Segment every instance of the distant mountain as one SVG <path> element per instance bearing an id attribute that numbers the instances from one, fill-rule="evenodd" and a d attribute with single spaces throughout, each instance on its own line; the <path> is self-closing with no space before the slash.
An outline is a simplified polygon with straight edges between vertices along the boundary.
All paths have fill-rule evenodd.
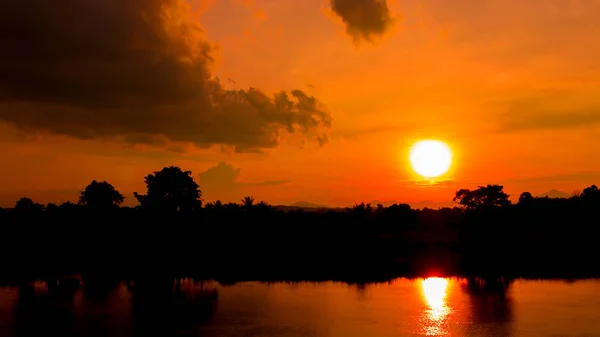
<path id="1" fill-rule="evenodd" d="M 385 207 L 388 207 L 394 204 L 401 204 L 401 202 L 395 201 L 384 201 L 374 200 L 369 203 L 374 207 L 375 207 L 379 204 L 381 204 Z"/>
<path id="2" fill-rule="evenodd" d="M 330 206 L 312 203 L 303 201 L 300 201 L 287 206 L 302 208 L 330 208 Z"/>
<path id="3" fill-rule="evenodd" d="M 541 194 L 537 197 L 559 198 L 569 198 L 573 195 L 557 190 L 554 189 L 547 192 Z"/>
<path id="4" fill-rule="evenodd" d="M 293 211 L 302 210 L 306 212 L 321 212 L 327 210 L 334 209 L 338 208 L 325 205 L 318 204 L 302 201 L 287 205 L 278 205 L 272 206 L 277 210 L 286 211 Z"/>

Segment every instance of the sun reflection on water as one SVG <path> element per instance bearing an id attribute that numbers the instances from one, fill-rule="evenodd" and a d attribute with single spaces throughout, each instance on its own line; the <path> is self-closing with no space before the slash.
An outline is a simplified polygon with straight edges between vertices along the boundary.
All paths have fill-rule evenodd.
<path id="1" fill-rule="evenodd" d="M 422 321 L 422 326 L 428 336 L 437 336 L 447 334 L 447 332 L 444 328 L 444 321 L 450 311 L 446 301 L 448 285 L 448 279 L 433 277 L 421 280 L 421 288 L 423 298 L 427 307 L 423 314 Z"/>

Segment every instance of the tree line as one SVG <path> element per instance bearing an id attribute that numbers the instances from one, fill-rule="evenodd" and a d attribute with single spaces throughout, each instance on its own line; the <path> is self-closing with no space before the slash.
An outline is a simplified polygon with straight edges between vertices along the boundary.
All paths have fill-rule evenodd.
<path id="1" fill-rule="evenodd" d="M 281 279 L 384 278 L 398 275 L 430 273 L 516 276 L 600 276 L 600 264 L 596 262 L 597 228 L 600 212 L 600 191 L 596 185 L 585 188 L 581 193 L 565 199 L 538 198 L 525 191 L 514 205 L 501 185 L 489 185 L 455 191 L 454 208 L 428 209 L 413 209 L 407 204 L 397 204 L 387 207 L 362 203 L 346 209 L 308 212 L 301 209 L 285 211 L 246 196 L 238 203 L 202 202 L 202 193 L 191 172 L 170 166 L 145 176 L 146 193 L 133 193 L 139 205 L 135 207 L 121 207 L 125 197 L 107 181 L 92 181 L 80 194 L 77 204 L 72 203 L 40 205 L 28 198 L 19 199 L 13 210 L 0 212 L 1 237 L 0 254 L 6 269 L 20 275 L 86 270 L 93 273 L 175 274 L 180 275 L 198 273 L 205 277 L 240 279 L 277 278 Z"/>
<path id="2" fill-rule="evenodd" d="M 147 194 L 132 193 L 139 204 L 136 208 L 151 210 L 158 210 L 170 212 L 190 212 L 202 209 L 245 209 L 258 208 L 267 209 L 271 208 L 270 204 L 264 201 L 256 202 L 253 197 L 247 196 L 241 199 L 240 203 L 224 203 L 219 200 L 203 205 L 202 194 L 200 187 L 194 180 L 191 171 L 185 171 L 178 167 L 169 166 L 144 177 L 144 181 L 147 187 Z M 58 208 L 71 208 L 77 205 L 96 210 L 109 210 L 119 207 L 125 201 L 125 196 L 107 181 L 98 181 L 94 180 L 81 192 L 77 204 L 67 202 L 59 206 L 53 203 L 45 205 L 34 202 L 30 197 L 23 197 L 16 202 L 14 209 L 18 211 L 33 211 L 54 210 Z M 503 191 L 503 185 L 491 185 L 479 186 L 475 189 L 461 189 L 456 191 L 453 201 L 461 208 L 466 211 L 478 211 L 505 208 L 513 205 L 508 195 Z M 585 188 L 580 194 L 574 194 L 570 201 L 594 204 L 600 202 L 600 191 L 596 185 Z M 517 205 L 524 206 L 531 206 L 538 201 L 548 200 L 549 198 L 536 198 L 529 192 L 523 192 L 518 199 Z M 351 210 L 357 213 L 369 213 L 375 210 L 381 211 L 384 207 L 379 203 L 375 208 L 370 204 L 361 203 L 354 206 Z M 407 204 L 395 205 L 390 208 L 398 208 L 407 207 Z"/>

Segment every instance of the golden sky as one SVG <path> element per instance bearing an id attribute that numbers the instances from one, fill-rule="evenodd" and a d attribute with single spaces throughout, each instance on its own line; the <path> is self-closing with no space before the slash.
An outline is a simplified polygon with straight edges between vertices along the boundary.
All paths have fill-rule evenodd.
<path id="1" fill-rule="evenodd" d="M 0 206 L 11 206 L 22 195 L 43 203 L 73 200 L 92 179 L 109 181 L 126 196 L 126 204 L 134 205 L 133 191 L 144 192 L 143 176 L 171 164 L 192 171 L 207 200 L 236 201 L 248 194 L 277 205 L 303 201 L 340 206 L 371 200 L 449 203 L 456 189 L 500 182 L 513 197 L 526 190 L 535 194 L 555 189 L 570 193 L 600 181 L 600 3 L 596 0 L 556 0 L 534 1 L 508 0 L 308 0 L 189 0 L 67 1 L 59 7 L 47 0 L 4 0 L 0 5 L 0 122 Z M 408 167 L 407 154 L 412 142 L 426 137 L 446 141 L 454 151 L 454 166 L 444 182 L 431 186 L 420 184 Z"/>

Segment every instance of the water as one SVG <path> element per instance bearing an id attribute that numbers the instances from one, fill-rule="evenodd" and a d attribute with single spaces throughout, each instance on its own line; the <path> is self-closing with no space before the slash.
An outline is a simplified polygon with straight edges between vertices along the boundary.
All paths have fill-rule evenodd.
<path id="1" fill-rule="evenodd" d="M 169 287 L 144 291 L 132 291 L 124 283 L 107 292 L 88 293 L 80 289 L 72 293 L 48 294 L 43 284 L 36 284 L 36 295 L 19 296 L 19 289 L 12 287 L 0 288 L 0 336 L 169 336 L 246 337 L 338 336 L 342 337 L 363 336 L 600 336 L 600 280 L 584 280 L 575 282 L 555 281 L 515 281 L 507 287 L 482 287 L 475 283 L 460 279 L 429 278 L 416 280 L 400 279 L 385 284 L 353 285 L 332 282 L 318 283 L 265 283 L 251 282 L 225 286 L 211 283 L 200 284 L 185 280 L 176 296 Z M 213 291 L 219 293 L 215 299 Z"/>

